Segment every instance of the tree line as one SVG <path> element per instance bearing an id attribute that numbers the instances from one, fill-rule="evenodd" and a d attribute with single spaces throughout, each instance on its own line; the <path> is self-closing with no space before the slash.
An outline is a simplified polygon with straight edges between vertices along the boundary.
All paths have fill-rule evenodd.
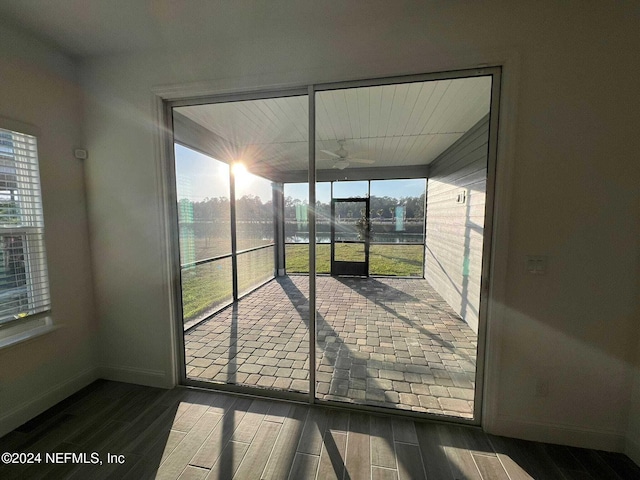
<path id="1" fill-rule="evenodd" d="M 217 197 L 195 202 L 185 198 L 179 200 L 179 214 L 181 222 L 200 222 L 204 221 L 225 222 L 230 221 L 230 203 L 227 197 Z M 386 196 L 379 197 L 375 196 L 370 196 L 370 219 L 375 220 L 394 219 L 397 206 L 404 206 L 404 218 L 420 220 L 424 219 L 425 193 L 417 197 L 402 197 L 398 198 Z M 238 221 L 270 221 L 273 217 L 273 205 L 271 200 L 264 202 L 258 196 L 248 194 L 236 200 L 236 217 Z M 356 203 L 340 202 L 336 204 L 336 214 L 343 218 L 360 218 L 362 213 Z M 284 214 L 285 220 L 296 220 L 296 206 L 308 206 L 308 202 L 289 196 L 284 200 Z M 316 214 L 319 219 L 330 217 L 330 204 L 319 201 L 316 204 Z"/>

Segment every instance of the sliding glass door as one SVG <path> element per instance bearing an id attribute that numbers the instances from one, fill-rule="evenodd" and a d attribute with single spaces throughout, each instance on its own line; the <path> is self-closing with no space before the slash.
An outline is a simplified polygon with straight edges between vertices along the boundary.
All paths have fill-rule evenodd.
<path id="1" fill-rule="evenodd" d="M 282 172 L 294 172 L 303 179 L 307 179 L 308 101 L 306 96 L 281 97 L 232 101 L 174 108 L 175 163 L 181 269 L 182 313 L 184 326 L 185 380 L 224 388 L 243 389 L 259 393 L 267 389 L 273 392 L 309 392 L 308 278 L 293 280 L 277 274 L 284 271 L 284 235 L 283 216 L 285 207 Z M 300 229 L 308 225 L 305 209 L 297 208 Z M 308 259 L 308 248 L 296 254 Z"/>
<path id="2" fill-rule="evenodd" d="M 321 85 L 296 90 L 219 96 L 192 104 L 187 101 L 173 103 L 177 230 L 179 241 L 182 331 L 185 365 L 183 381 L 188 384 L 360 408 L 430 414 L 477 422 L 482 361 L 481 338 L 486 305 L 480 293 L 488 274 L 486 240 L 490 235 L 494 129 L 498 70 L 487 69 L 453 75 L 416 76 L 379 81 Z"/>
<path id="3" fill-rule="evenodd" d="M 477 355 L 477 327 L 473 313 L 479 310 L 489 134 L 488 130 L 492 83 L 490 76 L 471 77 L 365 86 L 337 85 L 319 88 L 315 95 L 316 121 L 316 175 L 323 180 L 332 179 L 331 277 L 316 273 L 317 398 L 326 401 L 471 419 L 474 413 Z"/>

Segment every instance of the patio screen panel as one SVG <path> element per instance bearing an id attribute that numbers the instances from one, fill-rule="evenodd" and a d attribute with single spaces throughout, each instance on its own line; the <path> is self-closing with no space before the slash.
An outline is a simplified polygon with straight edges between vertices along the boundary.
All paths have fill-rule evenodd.
<path id="1" fill-rule="evenodd" d="M 420 178 L 418 179 L 395 179 L 371 181 L 370 187 L 371 201 L 371 243 L 418 244 L 424 244 L 426 179 Z"/>
<path id="2" fill-rule="evenodd" d="M 237 250 L 241 251 L 274 243 L 274 224 L 271 181 L 244 171 L 241 175 L 236 175 L 235 193 Z"/>
<path id="3" fill-rule="evenodd" d="M 180 244 L 180 262 L 182 266 L 217 257 L 231 253 L 230 227 L 230 207 L 229 166 L 225 163 L 176 143 L 175 147 L 176 169 L 176 187 L 178 199 L 178 213 Z"/>
<path id="4" fill-rule="evenodd" d="M 235 194 L 236 221 L 235 225 L 237 240 L 237 266 L 238 294 L 242 296 L 273 277 L 275 272 L 275 264 L 273 191 L 271 181 L 248 172 L 243 172 L 235 176 Z"/>
<path id="5" fill-rule="evenodd" d="M 229 165 L 225 163 L 180 144 L 175 144 L 176 191 L 178 202 L 178 226 L 180 254 L 183 320 L 186 326 L 203 319 L 233 300 L 232 278 L 231 241 Z"/>
<path id="6" fill-rule="evenodd" d="M 238 286 L 239 294 L 243 295 L 270 279 L 274 277 L 274 245 L 244 253 L 238 255 L 237 261 L 238 267 Z"/>
<path id="7" fill-rule="evenodd" d="M 51 307 L 44 236 L 44 224 L 37 152 L 37 139 L 33 136 L 10 130 L 0 129 L 0 325 L 39 313 L 49 311 Z"/>
<path id="8" fill-rule="evenodd" d="M 182 275 L 183 320 L 185 324 L 194 321 L 207 317 L 233 300 L 232 279 L 232 265 L 231 258 L 227 257 L 203 264 L 186 267 L 182 269 Z"/>

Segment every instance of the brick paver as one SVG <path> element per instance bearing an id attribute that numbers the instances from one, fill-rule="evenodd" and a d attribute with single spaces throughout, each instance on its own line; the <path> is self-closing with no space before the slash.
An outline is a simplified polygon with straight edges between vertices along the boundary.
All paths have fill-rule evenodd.
<path id="1" fill-rule="evenodd" d="M 318 398 L 463 417 L 472 417 L 477 342 L 476 335 L 432 288 L 426 280 L 383 278 L 338 278 L 321 276 L 317 278 L 316 319 L 317 357 L 316 394 Z M 290 276 L 277 278 L 189 331 L 185 335 L 187 376 L 194 379 L 276 389 L 308 392 L 308 276 Z"/>

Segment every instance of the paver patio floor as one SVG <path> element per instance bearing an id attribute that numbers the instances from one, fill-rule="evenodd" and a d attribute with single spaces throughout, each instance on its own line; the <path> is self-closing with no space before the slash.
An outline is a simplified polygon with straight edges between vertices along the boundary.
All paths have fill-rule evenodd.
<path id="1" fill-rule="evenodd" d="M 317 353 L 316 394 L 317 398 L 462 417 L 472 418 L 477 341 L 475 333 L 432 288 L 426 280 L 385 278 L 340 278 L 319 276 L 317 280 Z M 308 393 L 308 276 L 286 276 L 275 279 L 186 333 L 185 338 L 187 376 L 192 379 Z"/>

